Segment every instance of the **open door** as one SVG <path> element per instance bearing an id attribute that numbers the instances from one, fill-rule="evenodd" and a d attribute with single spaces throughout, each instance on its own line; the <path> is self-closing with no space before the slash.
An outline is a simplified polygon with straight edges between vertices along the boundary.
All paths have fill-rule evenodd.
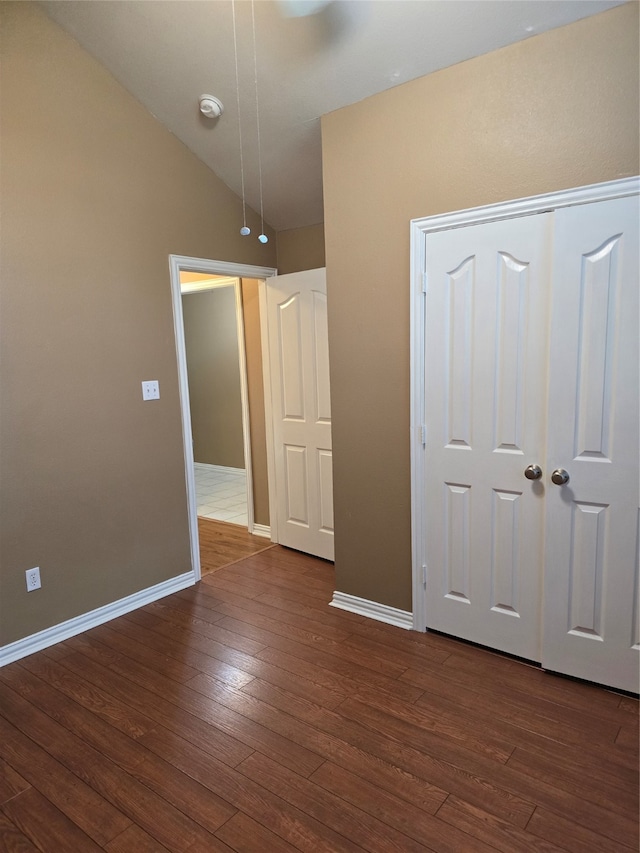
<path id="1" fill-rule="evenodd" d="M 263 362 L 265 366 L 265 398 L 272 411 L 266 414 L 272 430 L 270 469 L 270 510 L 272 538 L 283 545 L 330 560 L 334 557 L 331 422 L 327 322 L 326 272 L 324 268 L 269 278 L 263 287 L 261 313 L 264 318 L 263 335 Z"/>

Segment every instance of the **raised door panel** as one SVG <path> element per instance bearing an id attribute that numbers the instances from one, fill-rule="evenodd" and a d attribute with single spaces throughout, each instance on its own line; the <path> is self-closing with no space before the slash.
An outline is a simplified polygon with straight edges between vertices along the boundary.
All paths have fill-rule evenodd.
<path id="1" fill-rule="evenodd" d="M 523 493 L 494 489 L 492 495 L 491 552 L 491 584 L 490 601 L 491 609 L 513 617 L 520 617 L 521 610 L 520 579 L 520 556 L 522 551 L 521 536 L 528 519 L 522 517 Z"/>
<path id="2" fill-rule="evenodd" d="M 548 473 L 564 468 L 571 478 L 565 486 L 547 485 L 547 542 L 544 585 L 545 590 L 543 664 L 547 668 L 638 693 L 640 661 L 637 639 L 638 508 L 640 487 L 638 390 L 639 386 L 638 315 L 638 198 L 625 198 L 556 211 L 553 308 L 550 364 Z"/>
<path id="3" fill-rule="evenodd" d="M 281 392 L 279 401 L 281 418 L 288 420 L 305 421 L 304 379 L 302 355 L 302 297 L 300 293 L 295 293 L 284 299 L 277 306 L 277 351 L 279 359 L 278 368 Z"/>
<path id="4" fill-rule="evenodd" d="M 467 258 L 455 269 L 448 272 L 445 288 L 446 310 L 445 328 L 448 340 L 446 342 L 447 373 L 446 398 L 448 448 L 471 448 L 471 422 L 474 345 L 473 334 L 473 304 L 476 288 L 476 269 L 475 258 Z"/>
<path id="5" fill-rule="evenodd" d="M 573 501 L 570 534 L 569 594 L 569 632 L 575 635 L 602 640 L 604 567 L 605 543 L 608 537 L 609 507 L 604 505 L 582 503 Z"/>
<path id="6" fill-rule="evenodd" d="M 575 421 L 573 458 L 590 458 L 609 460 L 610 427 L 614 368 L 616 324 L 616 299 L 620 285 L 618 274 L 622 244 L 622 235 L 615 235 L 594 251 L 585 254 L 582 258 L 579 287 L 579 296 L 581 308 L 578 326 L 577 363 L 575 386 Z"/>
<path id="7" fill-rule="evenodd" d="M 521 262 L 506 253 L 498 253 L 498 265 L 496 341 L 495 345 L 497 356 L 496 360 L 494 405 L 494 451 L 523 453 L 523 439 L 525 392 L 525 365 L 524 361 L 528 332 L 527 301 L 529 286 L 529 264 Z"/>
<path id="8" fill-rule="evenodd" d="M 471 486 L 461 484 L 445 483 L 443 515 L 444 559 L 443 572 L 445 579 L 443 590 L 445 598 L 453 599 L 466 605 L 471 604 L 470 561 L 472 545 L 470 538 L 470 514 Z"/>
<path id="9" fill-rule="evenodd" d="M 307 480 L 307 451 L 305 447 L 293 446 L 284 444 L 284 495 L 286 512 L 285 519 L 286 523 L 309 527 L 308 485 Z"/>

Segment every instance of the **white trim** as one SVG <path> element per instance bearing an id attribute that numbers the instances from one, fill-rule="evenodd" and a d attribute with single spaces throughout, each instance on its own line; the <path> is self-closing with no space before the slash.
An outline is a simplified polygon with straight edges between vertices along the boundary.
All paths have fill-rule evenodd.
<path id="1" fill-rule="evenodd" d="M 424 579 L 426 571 L 426 543 L 424 531 L 424 496 L 427 483 L 421 432 L 424 421 L 424 398 L 425 376 L 424 356 L 425 314 L 423 288 L 423 275 L 426 270 L 425 235 L 431 232 L 551 211 L 565 207 L 591 203 L 635 195 L 640 192 L 640 178 L 636 176 L 628 178 L 485 206 L 412 220 L 410 225 L 411 255 L 410 333 L 411 337 L 410 431 L 411 453 L 411 489 L 413 628 L 422 632 L 426 629 L 426 587 Z"/>
<path id="2" fill-rule="evenodd" d="M 0 651 L 0 667 L 42 650 L 134 610 L 193 585 L 195 581 L 194 572 L 187 572 L 99 608 L 93 610 L 5 646 Z"/>
<path id="3" fill-rule="evenodd" d="M 180 256 L 169 256 L 174 328 L 176 347 L 183 439 L 185 477 L 187 489 L 187 509 L 189 522 L 192 569 L 196 581 L 200 579 L 201 573 L 197 519 L 197 505 L 191 422 L 188 389 L 188 382 L 182 306 L 182 295 L 180 285 L 180 270 L 182 266 Z"/>
<path id="4" fill-rule="evenodd" d="M 424 381 L 424 367 L 423 363 L 426 295 L 422 286 L 426 261 L 425 254 L 425 241 L 423 232 L 412 226 L 411 235 L 411 275 L 412 289 L 410 303 L 410 348 L 412 373 L 418 368 L 420 378 L 416 380 L 412 375 L 410 413 L 411 490 L 412 570 L 412 626 L 414 630 L 424 631 L 426 624 L 426 597 L 422 574 L 423 556 L 426 552 L 426 545 L 423 520 L 424 514 L 425 455 L 422 440 L 422 426 L 425 420 Z M 417 561 L 421 569 L 418 572 Z"/>
<path id="5" fill-rule="evenodd" d="M 266 281 L 262 280 L 259 284 L 259 305 L 262 355 L 265 416 L 265 431 L 267 454 L 268 487 L 269 505 L 270 531 L 271 541 L 278 543 L 278 529 L 276 483 L 275 446 L 273 423 L 272 395 L 270 365 L 270 354 L 267 305 L 267 288 Z"/>
<path id="6" fill-rule="evenodd" d="M 271 530 L 270 526 L 254 523 L 252 528 L 250 528 L 249 532 L 254 535 L 266 538 L 271 540 Z"/>
<path id="7" fill-rule="evenodd" d="M 197 501 L 196 497 L 191 423 L 182 306 L 182 293 L 180 283 L 180 271 L 200 272 L 215 275 L 231 276 L 236 279 L 242 278 L 265 279 L 275 274 L 277 269 L 176 255 L 169 255 L 172 300 L 182 424 L 185 472 L 192 566 L 195 580 L 199 580 L 201 576 L 197 516 Z M 248 519 L 253 524 L 253 500 L 252 477 L 249 448 L 249 455 L 245 454 L 245 464 L 247 464 Z M 242 329 L 242 336 L 239 340 L 239 348 L 242 352 L 241 373 L 244 373 L 246 390 L 246 356 L 244 348 L 244 329 Z M 236 307 L 240 298 L 241 309 L 240 282 L 238 281 L 236 289 Z M 244 431 L 245 449 L 248 441 L 248 402 L 247 404 L 247 427 Z M 242 325 L 242 313 L 237 322 Z"/>
<path id="8" fill-rule="evenodd" d="M 246 505 L 248 526 L 250 530 L 253 522 L 253 484 L 251 455 L 250 422 L 248 392 L 248 383 L 246 361 L 246 350 L 244 334 L 244 322 L 241 283 L 240 279 L 236 277 L 222 277 L 194 283 L 196 286 L 192 288 L 191 283 L 185 284 L 180 284 L 181 296 L 199 292 L 204 292 L 225 287 L 233 287 L 234 291 L 236 330 L 241 398 L 241 411 L 243 435 L 243 454 L 245 462 L 245 469 L 231 469 L 246 471 Z M 210 466 L 224 470 L 225 466 Z"/>
<path id="9" fill-rule="evenodd" d="M 253 476 L 250 431 L 250 420 L 248 390 L 248 383 L 244 329 L 244 320 L 242 296 L 240 279 L 236 279 L 235 291 L 236 303 L 237 334 L 241 389 L 241 401 L 243 428 L 244 455 L 246 478 L 246 490 L 248 530 L 252 529 L 254 521 Z"/>
<path id="10" fill-rule="evenodd" d="M 241 278 L 248 278 L 259 279 L 268 278 L 278 273 L 275 268 L 250 265 L 177 255 L 170 255 L 170 261 L 174 261 L 179 269 L 184 271 L 201 272 L 217 276 L 222 275 Z"/>
<path id="11" fill-rule="evenodd" d="M 640 187 L 640 178 L 636 176 L 614 181 L 607 182 L 509 201 L 501 203 L 473 208 L 412 220 L 411 225 L 412 233 L 420 234 L 473 224 L 478 224 L 498 219 L 511 218 L 559 209 L 565 207 L 630 196 L 638 194 Z"/>
<path id="12" fill-rule="evenodd" d="M 402 610 L 348 594 L 335 591 L 330 606 L 370 618 L 405 629 L 410 630 L 413 626 L 413 618 L 410 612 Z"/>

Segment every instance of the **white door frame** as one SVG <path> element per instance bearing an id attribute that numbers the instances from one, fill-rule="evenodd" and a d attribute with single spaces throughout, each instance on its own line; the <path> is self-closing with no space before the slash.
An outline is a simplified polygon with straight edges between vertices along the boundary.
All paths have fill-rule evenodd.
<path id="1" fill-rule="evenodd" d="M 425 235 L 431 232 L 555 210 L 564 207 L 624 197 L 637 194 L 640 180 L 636 177 L 618 180 L 439 215 L 411 220 L 410 297 L 411 406 L 410 411 L 412 552 L 412 601 L 414 630 L 424 631 L 426 627 L 426 545 L 424 527 L 424 496 L 426 485 L 425 452 L 426 434 L 424 390 L 426 377 L 424 364 L 426 271 Z"/>
<path id="2" fill-rule="evenodd" d="M 176 255 L 169 255 L 169 261 L 177 360 L 183 439 L 185 472 L 192 566 L 195 582 L 201 578 L 194 466 L 185 340 L 180 279 L 180 271 L 195 272 L 213 275 L 220 275 L 236 279 L 235 287 L 242 394 L 245 465 L 247 473 L 247 503 L 249 531 L 253 532 L 253 497 L 246 367 L 243 317 L 239 278 L 265 279 L 276 274 L 277 269 Z M 271 482 L 268 489 L 271 493 Z"/>
<path id="3" fill-rule="evenodd" d="M 253 485 L 251 445 L 251 431 L 249 405 L 243 306 L 241 286 L 241 280 L 237 277 L 228 277 L 214 277 L 181 285 L 180 289 L 182 297 L 186 295 L 205 292 L 224 287 L 232 287 L 234 294 L 234 312 L 236 323 L 236 337 L 238 349 L 238 361 L 239 369 L 241 413 L 243 440 L 243 453 L 246 482 L 246 493 L 247 527 L 251 534 L 254 530 Z"/>

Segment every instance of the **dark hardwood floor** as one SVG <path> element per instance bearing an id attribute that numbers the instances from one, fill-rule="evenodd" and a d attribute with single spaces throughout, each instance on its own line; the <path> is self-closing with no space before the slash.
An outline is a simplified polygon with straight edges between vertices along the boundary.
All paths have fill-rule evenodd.
<path id="1" fill-rule="evenodd" d="M 147 853 L 151 851 L 269 853 L 360 851 L 406 853 L 429 850 L 439 853 L 625 853 L 638 850 L 638 703 L 629 697 L 543 673 L 536 668 L 439 636 L 408 632 L 327 607 L 334 587 L 332 565 L 276 546 L 206 576 L 199 584 L 0 670 L 0 851 Z"/>
<path id="2" fill-rule="evenodd" d="M 203 517 L 198 517 L 198 532 L 200 548 L 201 570 L 202 575 L 218 570 L 240 559 L 265 550 L 274 546 L 269 539 L 250 534 L 246 527 L 210 519 Z"/>

